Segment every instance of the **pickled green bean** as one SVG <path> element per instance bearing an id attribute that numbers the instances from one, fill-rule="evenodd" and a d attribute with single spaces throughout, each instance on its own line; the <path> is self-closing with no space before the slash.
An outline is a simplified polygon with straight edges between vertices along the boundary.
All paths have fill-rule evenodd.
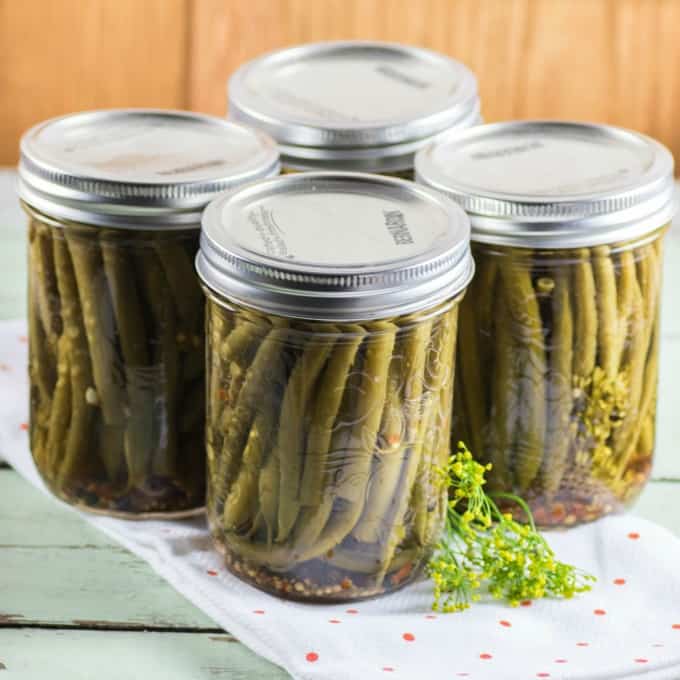
<path id="1" fill-rule="evenodd" d="M 551 497 L 558 491 L 564 474 L 572 438 L 570 430 L 570 420 L 572 405 L 573 324 L 568 270 L 560 269 L 555 276 L 555 286 L 552 296 L 552 332 L 549 365 L 546 448 L 541 473 L 542 486 L 545 494 Z"/>
<path id="2" fill-rule="evenodd" d="M 272 455 L 279 458 L 280 474 L 279 505 L 277 517 L 278 525 L 276 540 L 281 543 L 286 540 L 296 521 L 300 506 L 299 491 L 304 462 L 303 458 L 305 434 L 305 421 L 316 381 L 337 339 L 337 335 L 329 334 L 326 338 L 323 334 L 308 341 L 300 358 L 295 365 L 281 402 L 281 416 L 277 440 Z M 321 394 L 316 398 L 324 398 Z"/>
<path id="3" fill-rule="evenodd" d="M 313 506 L 321 504 L 324 494 L 324 480 L 327 474 L 327 463 L 333 430 L 342 401 L 349 373 L 365 334 L 362 327 L 356 326 L 348 329 L 351 334 L 338 340 L 332 352 L 320 381 L 324 393 L 313 404 L 305 451 L 305 460 L 300 492 L 301 505 Z"/>
<path id="4" fill-rule="evenodd" d="M 545 343 L 540 312 L 531 278 L 529 256 L 524 253 L 516 253 L 513 263 L 506 262 L 501 265 L 501 277 L 507 292 L 507 299 L 514 337 L 521 348 L 519 361 L 520 405 L 515 446 L 515 479 L 518 489 L 522 492 L 528 488 L 536 476 L 542 463 L 545 438 L 545 378 L 546 370 Z"/>
<path id="5" fill-rule="evenodd" d="M 606 377 L 612 379 L 616 376 L 618 369 L 619 340 L 618 303 L 614 266 L 610 256 L 610 248 L 603 246 L 593 248 L 593 269 L 595 280 L 595 285 L 598 292 L 596 297 L 598 317 L 598 346 L 599 364 L 604 371 Z"/>
<path id="6" fill-rule="evenodd" d="M 582 250 L 577 253 L 577 261 L 574 266 L 574 284 L 573 304 L 575 320 L 573 367 L 574 376 L 586 377 L 592 375 L 595 368 L 597 355 L 598 323 L 595 281 L 589 250 Z"/>

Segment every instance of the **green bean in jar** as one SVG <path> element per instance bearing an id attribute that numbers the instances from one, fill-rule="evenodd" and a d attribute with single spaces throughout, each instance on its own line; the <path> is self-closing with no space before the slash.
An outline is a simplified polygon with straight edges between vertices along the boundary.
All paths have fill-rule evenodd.
<path id="1" fill-rule="evenodd" d="M 198 247 L 200 210 L 220 189 L 238 184 L 239 172 L 250 178 L 278 170 L 274 142 L 239 126 L 203 116 L 150 110 L 81 113 L 41 124 L 23 137 L 19 189 L 29 220 L 29 308 L 30 442 L 35 465 L 50 489 L 61 498 L 87 510 L 132 517 L 191 514 L 203 508 L 205 495 L 204 396 L 205 392 L 204 299 L 192 264 Z M 252 165 L 254 153 L 259 155 L 259 168 Z"/>
<path id="2" fill-rule="evenodd" d="M 312 173 L 271 180 L 216 201 L 206 210 L 197 266 L 208 298 L 207 379 L 208 518 L 215 543 L 231 571 L 260 588 L 283 597 L 317 601 L 351 600 L 394 590 L 415 578 L 437 542 L 445 516 L 447 493 L 436 472 L 448 459 L 458 304 L 472 271 L 465 214 L 446 199 L 402 180 L 347 173 Z M 401 214 L 399 236 L 390 224 Z"/>
<path id="3" fill-rule="evenodd" d="M 649 478 L 653 455 L 658 371 L 659 310 L 663 240 L 673 209 L 672 159 L 665 148 L 644 136 L 613 128 L 567 123 L 510 123 L 482 127 L 477 136 L 454 138 L 421 154 L 417 162 L 420 179 L 457 199 L 470 213 L 477 274 L 461 307 L 453 437 L 465 441 L 481 460 L 491 463 L 490 486 L 496 491 L 518 493 L 528 501 L 538 524 L 571 526 L 629 506 Z"/>

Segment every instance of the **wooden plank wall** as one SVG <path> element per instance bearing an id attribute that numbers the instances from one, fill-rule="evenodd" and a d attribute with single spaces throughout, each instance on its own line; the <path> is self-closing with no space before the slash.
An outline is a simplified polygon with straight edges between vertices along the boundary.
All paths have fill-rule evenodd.
<path id="1" fill-rule="evenodd" d="M 605 121 L 634 128 L 655 136 L 680 153 L 680 0 L 155 0 L 0 0 L 0 165 L 15 162 L 18 136 L 28 125 L 50 116 L 87 108 L 119 106 L 185 107 L 221 115 L 225 113 L 225 83 L 229 73 L 241 62 L 267 50 L 307 41 L 349 38 L 373 38 L 425 45 L 450 54 L 466 63 L 479 75 L 485 119 L 544 117 Z"/>

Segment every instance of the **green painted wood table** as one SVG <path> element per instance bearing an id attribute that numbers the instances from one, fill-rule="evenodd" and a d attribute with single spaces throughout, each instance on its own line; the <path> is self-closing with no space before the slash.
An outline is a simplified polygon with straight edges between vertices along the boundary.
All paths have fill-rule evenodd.
<path id="1" fill-rule="evenodd" d="M 25 680 L 61 680 L 138 678 L 172 680 L 197 680 L 217 678 L 287 678 L 284 672 L 249 651 L 169 586 L 140 559 L 108 539 L 75 514 L 61 507 L 33 488 L 7 466 L 0 466 L 0 676 Z M 652 480 L 632 512 L 680 533 L 680 457 L 675 450 L 680 437 L 680 419 L 674 416 L 680 401 L 680 321 L 674 291 L 680 290 L 680 229 L 670 233 L 667 251 L 658 452 Z M 0 170 L 0 319 L 24 316 L 25 280 L 25 223 L 14 197 L 15 173 Z"/>

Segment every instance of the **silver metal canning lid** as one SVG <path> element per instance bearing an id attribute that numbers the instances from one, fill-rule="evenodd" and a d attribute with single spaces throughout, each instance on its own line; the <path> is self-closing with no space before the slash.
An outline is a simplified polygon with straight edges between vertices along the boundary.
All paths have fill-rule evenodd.
<path id="1" fill-rule="evenodd" d="M 19 194 L 29 205 L 53 217 L 97 225 L 144 228 L 179 228 L 199 225 L 202 209 L 218 193 L 250 181 L 277 174 L 279 170 L 278 150 L 274 141 L 265 134 L 220 118 L 178 111 L 147 109 L 120 109 L 77 113 L 46 121 L 32 128 L 22 136 L 19 170 Z"/>
<path id="2" fill-rule="evenodd" d="M 391 43 L 360 41 L 341 41 L 303 45 L 267 54 L 240 67 L 231 78 L 229 84 L 229 116 L 266 131 L 280 143 L 284 160 L 295 166 L 346 165 L 348 169 L 371 169 L 412 167 L 414 152 L 446 129 L 467 127 L 479 122 L 479 102 L 476 77 L 463 64 L 433 51 Z"/>
<path id="3" fill-rule="evenodd" d="M 611 126 L 553 121 L 528 121 L 483 125 L 462 133 L 448 135 L 446 139 L 419 152 L 416 158 L 416 174 L 419 182 L 439 190 L 458 202 L 471 217 L 473 241 L 518 247 L 553 248 L 585 247 L 634 239 L 654 231 L 669 222 L 674 212 L 673 157 L 663 145 L 641 134 Z"/>
<path id="4" fill-rule="evenodd" d="M 198 274 L 207 287 L 226 298 L 273 314 L 313 320 L 350 321 L 386 318 L 429 308 L 463 291 L 475 270 L 469 248 L 469 220 L 463 211 L 449 199 L 425 187 L 397 179 L 364 174 L 317 172 L 284 176 L 237 189 L 212 201 L 203 215 L 200 251 L 196 261 Z"/>

